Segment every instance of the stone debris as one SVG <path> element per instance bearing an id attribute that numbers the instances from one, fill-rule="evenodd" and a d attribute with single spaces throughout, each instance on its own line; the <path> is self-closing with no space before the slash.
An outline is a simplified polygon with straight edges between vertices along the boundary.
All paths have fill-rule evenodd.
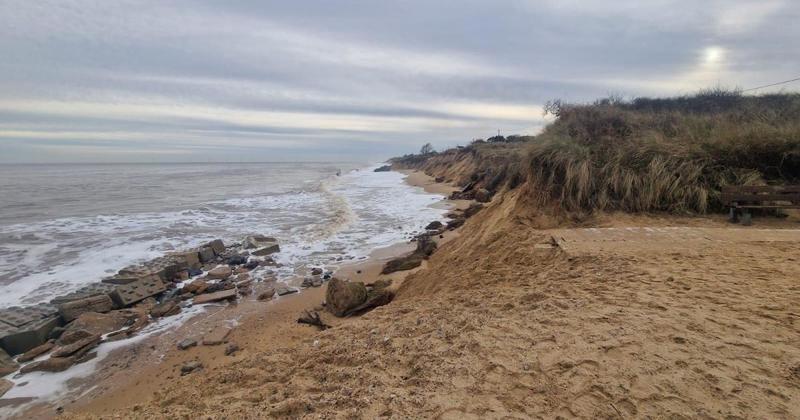
<path id="1" fill-rule="evenodd" d="M 14 383 L 6 379 L 0 379 L 0 397 L 1 397 L 11 389 L 14 385 Z"/>
<path id="2" fill-rule="evenodd" d="M 91 335 L 89 336 L 70 344 L 59 347 L 53 350 L 51 357 L 65 357 L 73 355 L 77 353 L 83 354 L 85 349 L 88 350 L 98 345 L 101 341 L 101 337 L 98 335 Z"/>
<path id="3" fill-rule="evenodd" d="M 270 255 L 274 253 L 280 252 L 280 246 L 276 243 L 275 243 L 251 252 L 251 255 L 258 256 L 266 256 Z"/>
<path id="4" fill-rule="evenodd" d="M 18 357 L 17 361 L 21 363 L 26 363 L 51 350 L 55 345 L 55 340 L 48 340 L 47 342 L 28 351 Z"/>
<path id="5" fill-rule="evenodd" d="M 218 266 L 207 273 L 208 278 L 213 279 L 219 279 L 223 280 L 226 279 L 232 275 L 232 269 L 228 266 Z"/>
<path id="6" fill-rule="evenodd" d="M 193 339 L 184 339 L 177 344 L 177 348 L 180 350 L 186 350 L 197 345 L 197 341 Z"/>
<path id="7" fill-rule="evenodd" d="M 387 304 L 393 299 L 394 295 L 387 287 L 392 283 L 388 281 L 377 281 L 368 287 L 361 282 L 348 282 L 334 277 L 330 282 L 326 294 L 326 306 L 327 310 L 336 316 L 340 317 L 353 315 L 364 312 L 375 307 Z"/>
<path id="8" fill-rule="evenodd" d="M 274 296 L 276 292 L 275 288 L 268 288 L 257 296 L 258 301 L 262 301 L 270 299 Z"/>
<path id="9" fill-rule="evenodd" d="M 218 326 L 210 332 L 203 337 L 202 344 L 208 346 L 219 345 L 227 342 L 227 337 L 232 332 L 232 328 L 225 326 Z"/>
<path id="10" fill-rule="evenodd" d="M 158 277 L 150 276 L 141 279 L 135 282 L 117 287 L 111 295 L 112 299 L 121 307 L 129 306 L 140 301 L 163 292 L 166 290 L 166 286 Z"/>
<path id="11" fill-rule="evenodd" d="M 222 240 L 218 239 L 210 242 L 205 245 L 205 247 L 207 247 L 211 248 L 216 255 L 222 255 L 225 251 L 225 246 Z"/>
<path id="12" fill-rule="evenodd" d="M 252 249 L 259 248 L 278 243 L 277 239 L 273 237 L 268 237 L 263 235 L 258 234 L 250 235 L 244 238 L 243 245 L 244 249 Z"/>
<path id="13" fill-rule="evenodd" d="M 224 290 L 212 293 L 202 294 L 195 297 L 193 301 L 194 304 L 201 304 L 223 300 L 235 299 L 237 295 L 237 290 L 234 288 L 230 289 Z"/>
<path id="14" fill-rule="evenodd" d="M 275 289 L 276 292 L 278 296 L 282 296 L 290 294 L 297 293 L 298 291 L 299 290 L 283 285 L 278 285 Z"/>
<path id="15" fill-rule="evenodd" d="M 174 300 L 168 300 L 156 305 L 150 309 L 150 315 L 154 318 L 158 318 L 170 316 L 179 314 L 181 312 L 181 308 L 179 304 Z"/>
<path id="16" fill-rule="evenodd" d="M 74 357 L 53 357 L 40 361 L 31 363 L 24 366 L 20 369 L 20 373 L 27 373 L 36 371 L 53 372 L 60 372 L 66 370 L 70 367 L 75 364 L 78 358 L 73 356 Z"/>
<path id="17" fill-rule="evenodd" d="M 94 312 L 103 313 L 111 311 L 113 308 L 114 304 L 109 295 L 104 294 L 94 296 L 68 302 L 59 305 L 59 313 L 65 322 L 69 322 L 75 319 L 81 314 L 85 312 Z"/>
<path id="18" fill-rule="evenodd" d="M 224 353 L 227 357 L 228 356 L 232 355 L 241 349 L 239 347 L 237 344 L 233 343 L 228 343 L 226 346 Z"/>
<path id="19" fill-rule="evenodd" d="M 44 343 L 48 338 L 51 331 L 63 322 L 58 315 L 58 309 L 54 306 L 45 304 L 28 307 L 12 307 L 0 310 L 0 346 L 10 355 L 21 354 Z"/>
<path id="20" fill-rule="evenodd" d="M 180 314 L 182 300 L 193 299 L 195 304 L 236 299 L 239 294 L 246 295 L 252 293 L 252 279 L 249 272 L 262 266 L 278 266 L 268 255 L 281 250 L 276 239 L 262 235 L 249 235 L 243 243 L 226 248 L 222 240 L 214 240 L 193 249 L 173 252 L 143 263 L 122 268 L 115 274 L 65 295 L 56 297 L 48 304 L 0 309 L 0 375 L 16 371 L 20 367 L 10 356 L 20 355 L 19 360 L 28 362 L 23 372 L 40 371 L 56 372 L 65 370 L 72 365 L 95 357 L 96 353 L 92 351 L 103 339 L 112 340 L 128 336 L 143 328 L 151 319 Z M 231 328 L 219 327 L 202 338 L 205 345 L 223 344 Z M 260 293 L 259 300 L 297 292 L 291 288 L 282 286 Z M 185 340 L 178 345 L 185 349 L 198 343 L 192 340 Z M 49 352 L 51 357 L 34 363 L 36 358 Z M 250 258 L 243 249 L 251 250 L 252 254 L 264 258 Z M 207 277 L 191 279 L 202 275 L 204 270 L 208 270 Z M 310 285 L 314 286 L 322 281 L 312 280 Z"/>
<path id="21" fill-rule="evenodd" d="M 0 349 L 0 376 L 4 376 L 8 374 L 16 371 L 19 367 L 18 363 L 13 360 L 4 350 Z"/>
<path id="22" fill-rule="evenodd" d="M 185 375 L 191 373 L 195 371 L 203 368 L 203 366 L 201 362 L 197 361 L 191 361 L 184 363 L 181 367 L 181 375 Z"/>

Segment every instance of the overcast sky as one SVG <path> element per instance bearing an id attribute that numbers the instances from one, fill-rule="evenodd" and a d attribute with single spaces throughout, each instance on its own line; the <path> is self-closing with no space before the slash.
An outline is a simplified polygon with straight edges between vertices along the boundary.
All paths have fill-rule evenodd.
<path id="1" fill-rule="evenodd" d="M 110 161 L 260 161 L 377 160 L 416 150 L 428 140 L 440 149 L 497 133 L 535 134 L 544 124 L 540 105 L 552 98 L 586 102 L 611 93 L 628 96 L 681 94 L 716 85 L 747 88 L 800 76 L 800 4 L 797 0 L 717 1 L 632 0 L 338 1 L 269 1 L 247 0 L 142 1 L 0 0 L 0 162 Z M 783 87 L 798 90 L 798 83 Z"/>

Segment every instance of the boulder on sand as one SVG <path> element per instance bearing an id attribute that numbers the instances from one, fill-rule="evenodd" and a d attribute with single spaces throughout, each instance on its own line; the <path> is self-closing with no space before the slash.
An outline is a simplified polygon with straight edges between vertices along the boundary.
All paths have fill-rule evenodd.
<path id="1" fill-rule="evenodd" d="M 24 366 L 20 369 L 20 373 L 27 373 L 36 371 L 53 372 L 60 372 L 66 370 L 77 362 L 77 357 L 72 356 L 70 357 L 53 357 L 40 361 L 31 363 Z"/>
<path id="2" fill-rule="evenodd" d="M 425 230 L 438 230 L 442 228 L 443 226 L 443 224 L 439 221 L 434 221 L 430 223 L 425 227 Z"/>
<path id="3" fill-rule="evenodd" d="M 154 318 L 158 318 L 170 316 L 175 315 L 181 312 L 181 308 L 178 303 L 174 300 L 168 300 L 154 306 L 150 311 L 150 315 Z"/>
<path id="4" fill-rule="evenodd" d="M 367 290 L 363 282 L 348 282 L 334 277 L 329 283 L 326 293 L 326 308 L 333 314 L 340 317 L 345 315 L 350 309 L 355 308 L 364 303 L 367 299 Z"/>
<path id="5" fill-rule="evenodd" d="M 110 312 L 104 314 L 89 312 L 82 314 L 75 320 L 67 326 L 57 342 L 58 345 L 67 345 L 93 335 L 104 335 L 124 328 L 125 327 L 136 323 L 139 318 L 145 315 L 133 310 L 119 310 Z"/>
<path id="6" fill-rule="evenodd" d="M 480 203 L 487 203 L 492 200 L 491 199 L 492 195 L 491 192 L 486 189 L 482 188 L 481 188 L 474 192 L 474 199 Z"/>

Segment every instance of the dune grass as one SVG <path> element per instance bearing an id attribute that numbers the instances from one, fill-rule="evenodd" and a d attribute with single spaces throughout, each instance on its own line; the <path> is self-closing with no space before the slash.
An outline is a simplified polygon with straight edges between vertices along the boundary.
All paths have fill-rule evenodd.
<path id="1" fill-rule="evenodd" d="M 538 198 L 555 200 L 567 211 L 621 210 L 631 212 L 658 211 L 703 213 L 720 210 L 719 191 L 723 185 L 750 185 L 797 182 L 800 177 L 800 94 L 782 94 L 747 97 L 736 91 L 710 90 L 690 96 L 660 99 L 641 98 L 632 100 L 606 99 L 590 104 L 549 103 L 547 109 L 558 118 L 530 143 L 526 160 L 528 187 Z"/>

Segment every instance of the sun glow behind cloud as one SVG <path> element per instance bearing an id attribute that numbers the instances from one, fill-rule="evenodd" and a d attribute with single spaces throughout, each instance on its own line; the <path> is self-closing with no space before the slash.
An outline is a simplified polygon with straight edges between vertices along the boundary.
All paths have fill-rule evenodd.
<path id="1" fill-rule="evenodd" d="M 545 124 L 540 105 L 553 98 L 584 102 L 611 93 L 627 95 L 678 94 L 718 84 L 747 86 L 783 78 L 798 68 L 799 52 L 778 47 L 800 37 L 798 4 L 787 1 L 709 1 L 593 1 L 403 2 L 283 2 L 243 1 L 238 2 L 129 0 L 117 2 L 82 0 L 39 1 L 7 0 L 0 7 L 0 161 L 112 159 L 117 149 L 119 159 L 206 160 L 220 157 L 245 160 L 319 160 L 334 155 L 381 157 L 410 152 L 429 140 L 439 149 L 494 134 L 498 128 L 505 133 L 535 133 Z"/>

